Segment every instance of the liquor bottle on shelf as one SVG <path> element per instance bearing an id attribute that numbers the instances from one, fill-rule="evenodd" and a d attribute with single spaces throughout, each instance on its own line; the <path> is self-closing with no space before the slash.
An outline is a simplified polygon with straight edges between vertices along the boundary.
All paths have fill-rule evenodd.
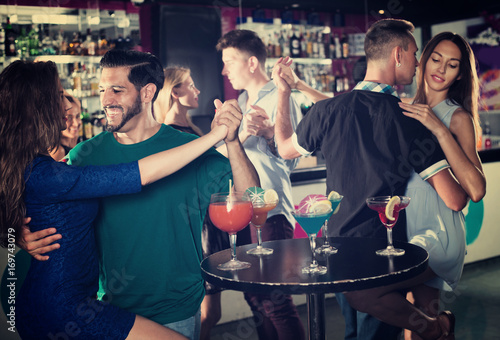
<path id="1" fill-rule="evenodd" d="M 342 37 L 341 43 L 342 45 L 342 58 L 348 58 L 349 54 L 349 43 L 346 34 L 344 33 Z"/>
<path id="2" fill-rule="evenodd" d="M 127 38 L 125 38 L 121 35 L 120 34 L 116 40 L 115 39 L 115 44 L 116 48 L 121 49 L 128 49 L 128 45 Z"/>
<path id="3" fill-rule="evenodd" d="M 350 87 L 348 74 L 346 64 L 344 63 L 342 64 L 343 82 L 343 91 L 349 91 Z"/>
<path id="4" fill-rule="evenodd" d="M 331 35 L 328 33 L 324 33 L 323 36 L 323 41 L 322 41 L 324 48 L 323 46 L 325 57 L 323 58 L 327 58 L 331 59 L 330 48 L 330 39 Z"/>
<path id="5" fill-rule="evenodd" d="M 308 58 L 312 58 L 313 56 L 313 39 L 312 32 L 306 32 L 307 35 L 306 36 L 307 45 L 306 56 Z"/>
<path id="6" fill-rule="evenodd" d="M 283 57 L 292 55 L 291 54 L 291 48 L 289 36 L 287 30 L 283 30 L 282 33 L 282 44 L 283 42 L 282 49 L 282 55 Z M 281 56 L 276 56 L 279 57 Z"/>
<path id="7" fill-rule="evenodd" d="M 83 123 L 82 121 L 82 125 L 81 123 L 79 127 L 78 138 L 78 143 L 82 142 L 84 139 Z M 80 119 L 82 118 L 82 114 L 80 114 Z"/>
<path id="8" fill-rule="evenodd" d="M 338 59 L 342 58 L 342 48 L 338 34 L 335 34 L 334 38 L 335 44 L 335 58 Z"/>
<path id="9" fill-rule="evenodd" d="M 319 58 L 323 59 L 326 58 L 326 53 L 324 41 L 324 37 L 323 33 L 319 32 L 318 35 L 318 42 L 319 54 Z"/>
<path id="10" fill-rule="evenodd" d="M 76 97 L 81 97 L 82 95 L 82 74 L 80 70 L 80 63 L 76 62 L 74 64 L 74 69 L 71 75 L 72 80 L 73 84 L 73 95 Z"/>
<path id="11" fill-rule="evenodd" d="M 42 35 L 41 44 L 41 54 L 46 55 L 53 55 L 57 54 L 59 49 L 57 40 L 53 40 L 50 35 L 49 26 L 45 27 L 44 34 Z"/>
<path id="12" fill-rule="evenodd" d="M 316 34 L 312 34 L 312 57 L 315 58 L 319 58 L 319 45 L 318 40 L 319 40 L 318 36 L 321 34 L 317 32 Z"/>
<path id="13" fill-rule="evenodd" d="M 98 54 L 100 55 L 104 55 L 109 49 L 109 44 L 106 38 L 106 34 L 104 29 L 100 30 L 98 45 Z"/>
<path id="14" fill-rule="evenodd" d="M 89 97 L 90 95 L 90 75 L 85 64 L 81 64 L 81 97 Z"/>
<path id="15" fill-rule="evenodd" d="M 17 55 L 22 58 L 23 57 L 29 57 L 29 39 L 26 33 L 26 28 L 22 26 L 21 30 L 21 34 L 17 37 L 16 42 Z"/>
<path id="16" fill-rule="evenodd" d="M 301 44 L 300 40 L 296 35 L 296 33 L 294 29 L 292 32 L 292 35 L 290 39 L 290 46 L 291 52 L 290 54 L 292 58 L 297 58 L 301 57 Z"/>
<path id="17" fill-rule="evenodd" d="M 274 51 L 274 47 L 272 42 L 272 38 L 271 34 L 268 35 L 267 44 L 267 57 L 269 58 L 273 57 Z"/>
<path id="18" fill-rule="evenodd" d="M 8 56 L 15 56 L 17 55 L 16 44 L 16 40 L 17 34 L 13 28 L 10 22 L 10 18 L 8 16 L 6 20 L 5 31 L 5 55 Z"/>
<path id="19" fill-rule="evenodd" d="M 301 58 L 305 58 L 307 55 L 307 41 L 302 29 L 302 27 L 301 26 L 300 41 L 300 56 Z"/>
<path id="20" fill-rule="evenodd" d="M 329 35 L 329 49 L 328 47 L 329 54 L 329 58 L 331 59 L 335 59 L 336 57 L 336 53 L 335 48 L 336 50 L 335 43 L 333 33 Z"/>
<path id="21" fill-rule="evenodd" d="M 5 31 L 2 24 L 0 19 L 0 58 L 4 59 L 3 58 L 5 55 Z M 3 60 L 0 60 L 0 62 L 3 62 Z M 1 16 L 0 18 L 1 20 Z"/>
<path id="22" fill-rule="evenodd" d="M 38 29 L 36 25 L 32 25 L 32 28 L 28 35 L 28 39 L 29 53 L 30 56 L 36 56 L 40 54 L 41 54 L 40 44 L 39 35 Z"/>
<path id="23" fill-rule="evenodd" d="M 99 90 L 98 88 L 99 84 L 99 80 L 100 76 L 98 73 L 100 69 L 95 67 L 96 66 L 92 66 L 91 70 L 90 87 L 90 91 L 91 91 L 90 95 L 92 96 L 96 96 L 99 94 Z"/>
<path id="24" fill-rule="evenodd" d="M 85 107 L 82 111 L 81 117 L 83 129 L 83 138 L 85 139 L 89 139 L 93 137 L 93 131 L 91 119 L 87 109 Z"/>
<path id="25" fill-rule="evenodd" d="M 84 55 L 95 55 L 95 43 L 93 43 L 92 38 L 91 29 L 87 29 L 87 33 L 84 41 L 82 42 L 81 47 L 81 54 Z"/>
<path id="26" fill-rule="evenodd" d="M 343 92 L 344 90 L 344 85 L 343 76 L 341 76 L 339 71 L 337 67 L 337 69 L 335 73 L 335 81 L 336 85 L 335 88 L 336 92 Z"/>
<path id="27" fill-rule="evenodd" d="M 282 35 L 278 35 L 278 34 L 279 33 L 275 32 L 273 43 L 274 46 L 273 53 L 272 57 L 281 57 L 283 53 L 282 46 L 283 44 L 282 39 L 283 41 Z"/>
<path id="28" fill-rule="evenodd" d="M 54 39 L 53 43 L 54 41 L 55 53 L 58 55 L 62 55 L 67 54 L 67 49 L 68 47 L 67 42 L 64 37 L 62 30 L 55 35 Z"/>
<path id="29" fill-rule="evenodd" d="M 338 9 L 337 9 L 334 15 L 333 20 L 333 26 L 338 27 L 344 27 L 345 25 L 345 18 L 343 13 Z"/>
<path id="30" fill-rule="evenodd" d="M 329 74 L 329 78 L 328 89 L 329 92 L 334 93 L 336 90 L 336 80 L 335 75 L 331 74 Z"/>
<path id="31" fill-rule="evenodd" d="M 92 132 L 93 136 L 95 136 L 104 131 L 104 126 L 102 123 L 102 118 L 103 118 L 99 111 L 95 112 L 91 115 Z"/>
<path id="32" fill-rule="evenodd" d="M 82 46 L 80 34 L 79 32 L 74 32 L 73 35 L 73 39 L 69 44 L 68 51 L 70 55 L 81 55 L 82 51 Z"/>

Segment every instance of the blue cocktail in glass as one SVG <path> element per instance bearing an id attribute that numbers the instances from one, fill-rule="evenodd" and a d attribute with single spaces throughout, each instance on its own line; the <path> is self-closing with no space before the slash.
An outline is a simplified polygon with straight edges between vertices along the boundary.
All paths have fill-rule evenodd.
<path id="1" fill-rule="evenodd" d="M 327 267 L 318 265 L 315 257 L 316 237 L 318 231 L 319 231 L 325 220 L 328 220 L 333 213 L 333 209 L 329 209 L 328 211 L 320 213 L 304 213 L 296 210 L 292 211 L 292 214 L 296 220 L 304 230 L 308 234 L 312 253 L 312 262 L 308 267 L 304 267 L 302 270 L 303 273 L 312 274 L 325 274 L 327 271 Z"/>

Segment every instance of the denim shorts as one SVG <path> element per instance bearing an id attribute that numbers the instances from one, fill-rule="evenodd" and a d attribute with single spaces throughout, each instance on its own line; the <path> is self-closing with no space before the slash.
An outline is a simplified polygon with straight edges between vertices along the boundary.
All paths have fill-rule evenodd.
<path id="1" fill-rule="evenodd" d="M 163 325 L 185 336 L 191 340 L 199 340 L 200 336 L 201 320 L 201 313 L 199 309 L 195 315 L 187 319 L 171 323 L 165 324 Z"/>

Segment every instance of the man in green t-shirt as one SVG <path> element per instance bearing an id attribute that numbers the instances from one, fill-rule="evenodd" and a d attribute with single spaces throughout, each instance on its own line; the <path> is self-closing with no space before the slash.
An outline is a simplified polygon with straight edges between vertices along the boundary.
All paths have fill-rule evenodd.
<path id="1" fill-rule="evenodd" d="M 213 148 L 178 172 L 144 188 L 140 193 L 102 198 L 98 215 L 95 221 L 95 230 L 100 256 L 100 294 L 104 300 L 124 309 L 165 325 L 192 339 L 199 339 L 199 308 L 204 296 L 204 287 L 199 266 L 202 259 L 201 235 L 202 223 L 209 204 L 211 193 L 228 192 L 230 179 L 234 181 L 235 190 L 242 191 L 251 186 L 259 186 L 258 175 L 245 153 L 238 138 L 238 131 L 241 115 L 237 103 L 229 101 L 223 104 L 218 102 L 215 123 L 220 120 L 231 127 L 226 142 L 229 158 L 224 157 Z M 79 166 L 116 164 L 136 160 L 151 154 L 187 143 L 196 137 L 155 122 L 150 108 L 163 84 L 163 71 L 159 60 L 150 54 L 133 51 L 111 50 L 101 60 L 102 73 L 99 86 L 102 106 L 106 114 L 107 122 L 106 131 L 76 146 L 68 155 L 68 163 Z M 25 234 L 25 241 L 38 240 L 29 248 L 39 248 L 29 252 L 38 259 L 48 258 L 40 255 L 58 246 L 50 245 L 58 236 L 53 236 L 40 240 L 40 236 L 48 235 L 51 231 L 46 231 L 44 235 Z M 142 100 L 146 95 L 151 90 L 154 94 L 152 101 Z"/>

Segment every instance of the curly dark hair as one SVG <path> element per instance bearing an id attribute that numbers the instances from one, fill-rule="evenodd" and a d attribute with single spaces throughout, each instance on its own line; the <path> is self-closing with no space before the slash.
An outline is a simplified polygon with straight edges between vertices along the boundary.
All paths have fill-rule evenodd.
<path id="1" fill-rule="evenodd" d="M 25 184 L 24 172 L 38 154 L 45 154 L 59 144 L 61 126 L 55 123 L 56 119 L 61 120 L 62 114 L 62 94 L 60 90 L 60 83 L 56 65 L 52 62 L 41 62 L 15 61 L 4 69 L 0 75 L 0 245 L 5 248 L 14 234 L 18 240 L 19 233 L 25 216 L 25 205 L 23 199 Z"/>
<path id="2" fill-rule="evenodd" d="M 159 92 L 162 88 L 164 83 L 164 77 L 163 68 L 159 59 L 153 54 L 130 50 L 122 50 L 114 49 L 107 52 L 100 61 L 100 66 L 103 68 L 130 67 L 130 72 L 127 79 L 134 85 L 137 91 L 139 91 L 146 85 L 150 83 L 156 85 L 156 91 L 153 98 L 153 103 L 156 99 Z"/>

